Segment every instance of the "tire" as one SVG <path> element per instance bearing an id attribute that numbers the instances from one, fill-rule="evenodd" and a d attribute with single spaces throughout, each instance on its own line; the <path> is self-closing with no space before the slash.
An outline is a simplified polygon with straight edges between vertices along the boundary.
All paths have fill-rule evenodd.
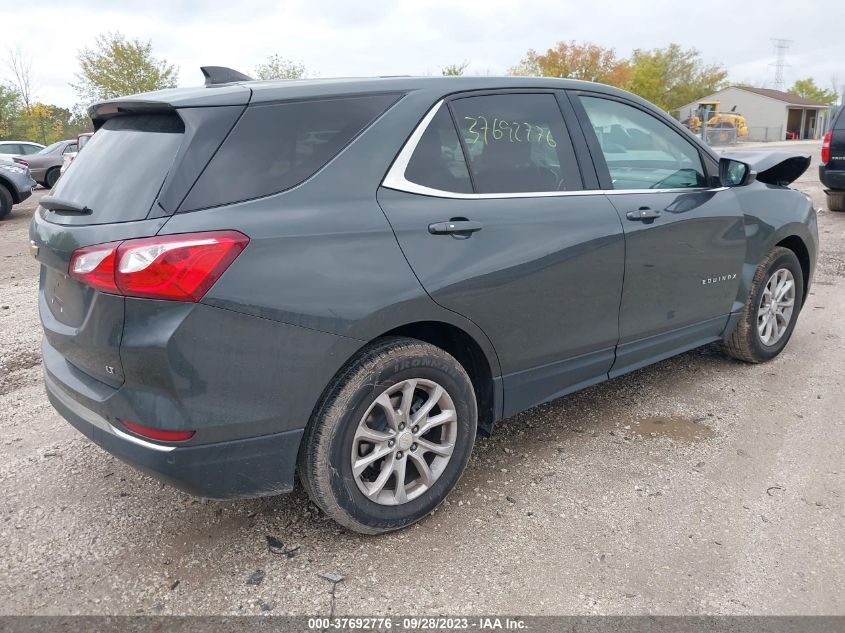
<path id="1" fill-rule="evenodd" d="M 845 211 L 845 192 L 827 192 L 827 206 L 830 211 L 842 212 Z"/>
<path id="2" fill-rule="evenodd" d="M 9 215 L 13 207 L 14 201 L 11 191 L 4 185 L 0 183 L 0 220 Z"/>
<path id="3" fill-rule="evenodd" d="M 403 528 L 423 518 L 437 508 L 458 481 L 471 454 L 477 427 L 477 408 L 473 386 L 464 368 L 444 350 L 415 339 L 392 337 L 377 341 L 366 347 L 342 369 L 327 390 L 307 426 L 299 453 L 298 473 L 305 489 L 311 498 L 327 515 L 346 528 L 365 534 L 376 534 Z M 405 470 L 403 500 L 394 466 Z M 381 456 L 364 469 L 361 464 L 377 451 Z M 452 448 L 448 457 L 423 449 L 424 445 L 445 453 L 451 443 Z M 427 464 L 428 482 L 423 479 L 420 459 Z M 399 411 L 405 402 L 410 402 L 410 416 Z M 388 406 L 397 413 L 388 425 Z M 378 444 L 366 439 L 381 432 Z M 427 432 L 424 427 L 430 419 L 433 425 Z M 353 471 L 353 460 L 359 460 L 358 468 Z M 450 420 L 436 425 L 438 419 Z M 444 390 L 439 396 L 436 385 Z"/>
<path id="4" fill-rule="evenodd" d="M 734 358 L 750 363 L 760 363 L 770 360 L 779 354 L 790 339 L 802 306 L 804 287 L 802 267 L 792 250 L 777 246 L 759 265 L 754 275 L 749 295 L 733 333 L 723 343 L 724 351 Z M 771 294 L 767 293 L 767 289 L 778 288 L 778 279 L 773 276 L 787 270 L 791 277 L 792 287 L 780 301 L 771 309 L 781 314 L 781 318 L 763 312 L 766 303 L 771 306 Z M 790 292 L 792 301 L 791 309 L 787 320 L 784 315 L 787 309 Z M 775 321 L 774 329 L 766 331 L 765 321 Z M 772 332 L 766 341 L 759 328 L 763 327 L 764 333 Z M 787 276 L 784 272 L 779 279 L 787 280 Z"/>
<path id="5" fill-rule="evenodd" d="M 46 173 L 44 185 L 46 188 L 51 189 L 53 188 L 61 175 L 59 167 L 53 167 Z"/>

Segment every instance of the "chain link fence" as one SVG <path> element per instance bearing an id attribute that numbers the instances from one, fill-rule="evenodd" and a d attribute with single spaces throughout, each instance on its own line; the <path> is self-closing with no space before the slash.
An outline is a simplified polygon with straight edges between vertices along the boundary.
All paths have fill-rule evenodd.
<path id="1" fill-rule="evenodd" d="M 738 139 L 741 141 L 766 142 L 782 141 L 785 140 L 785 134 L 783 126 L 774 126 L 770 127 L 760 126 L 749 126 L 747 135 Z"/>

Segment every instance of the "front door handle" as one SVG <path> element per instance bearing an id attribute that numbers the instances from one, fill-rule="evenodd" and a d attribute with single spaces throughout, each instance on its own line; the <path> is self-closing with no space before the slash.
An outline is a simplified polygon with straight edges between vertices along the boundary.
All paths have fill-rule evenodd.
<path id="1" fill-rule="evenodd" d="M 445 222 L 441 222 L 430 224 L 428 228 L 429 232 L 434 235 L 446 235 L 465 236 L 467 237 L 473 233 L 481 230 L 483 226 L 480 222 L 468 220 L 452 220 Z"/>
<path id="2" fill-rule="evenodd" d="M 629 220 L 636 221 L 646 221 L 653 220 L 660 217 L 661 213 L 659 210 L 655 210 L 648 207 L 641 207 L 637 210 L 627 212 L 626 216 Z"/>

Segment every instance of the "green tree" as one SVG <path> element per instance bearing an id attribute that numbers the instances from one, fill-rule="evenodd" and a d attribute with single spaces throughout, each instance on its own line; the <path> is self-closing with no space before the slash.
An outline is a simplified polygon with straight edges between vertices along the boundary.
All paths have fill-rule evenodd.
<path id="1" fill-rule="evenodd" d="M 13 125 L 17 117 L 20 107 L 20 95 L 13 86 L 0 83 L 0 139 L 7 138 L 11 138 Z"/>
<path id="2" fill-rule="evenodd" d="M 627 89 L 665 110 L 670 111 L 715 91 L 723 85 L 727 77 L 727 69 L 721 64 L 706 65 L 695 48 L 682 49 L 680 45 L 672 43 L 668 47 L 649 50 L 638 49 L 634 51 L 630 60 L 633 74 Z"/>
<path id="3" fill-rule="evenodd" d="M 175 87 L 178 79 L 178 68 L 152 56 L 152 42 L 136 39 L 128 40 L 119 32 L 98 35 L 94 48 L 86 47 L 79 51 L 77 56 L 81 71 L 75 74 L 79 82 L 71 84 L 85 104 L 131 94 Z"/>
<path id="4" fill-rule="evenodd" d="M 510 74 L 569 78 L 603 83 L 624 88 L 630 80 L 631 74 L 628 62 L 617 57 L 614 49 L 602 47 L 589 42 L 562 41 L 542 54 L 537 53 L 534 49 L 530 49 L 518 65 L 510 69 Z"/>
<path id="5" fill-rule="evenodd" d="M 444 76 L 462 76 L 469 65 L 469 61 L 462 61 L 464 62 L 450 64 L 441 69 L 441 74 Z"/>
<path id="6" fill-rule="evenodd" d="M 36 141 L 46 145 L 59 140 L 73 138 L 89 127 L 87 121 L 76 119 L 70 110 L 52 105 L 34 102 L 28 110 L 21 108 L 13 125 L 14 135 L 17 138 Z"/>
<path id="7" fill-rule="evenodd" d="M 285 59 L 276 54 L 268 57 L 266 62 L 255 66 L 255 73 L 258 79 L 265 80 L 286 80 L 303 78 L 306 73 L 305 65 L 289 60 Z"/>
<path id="8" fill-rule="evenodd" d="M 834 105 L 838 99 L 838 94 L 834 91 L 821 88 L 817 86 L 812 78 L 798 79 L 788 91 L 789 93 L 819 102 L 828 105 Z"/>

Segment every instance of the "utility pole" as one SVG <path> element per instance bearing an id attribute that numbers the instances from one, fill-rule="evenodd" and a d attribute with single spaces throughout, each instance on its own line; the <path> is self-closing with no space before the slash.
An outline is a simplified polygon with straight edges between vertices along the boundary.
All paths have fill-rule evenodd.
<path id="1" fill-rule="evenodd" d="M 785 87 L 784 68 L 788 66 L 786 62 L 786 52 L 789 48 L 792 40 L 777 38 L 772 39 L 776 55 L 776 60 L 773 65 L 775 69 L 775 75 L 773 85 L 774 89 L 784 91 Z"/>

